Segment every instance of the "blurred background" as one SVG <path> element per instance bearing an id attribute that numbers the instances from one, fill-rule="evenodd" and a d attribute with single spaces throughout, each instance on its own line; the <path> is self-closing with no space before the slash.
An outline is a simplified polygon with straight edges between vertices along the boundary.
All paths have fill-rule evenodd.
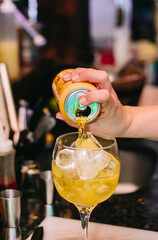
<path id="1" fill-rule="evenodd" d="M 36 181 L 39 177 L 39 171 L 51 170 L 52 153 L 56 137 L 66 132 L 77 131 L 55 117 L 58 110 L 52 91 L 52 82 L 57 73 L 63 69 L 81 67 L 91 67 L 107 71 L 113 86 L 122 104 L 139 106 L 158 104 L 158 0 L 12 0 L 0 0 L 0 121 L 6 133 L 6 137 L 13 140 L 15 151 L 15 171 L 17 188 L 22 190 L 24 198 L 35 199 L 36 206 L 32 200 L 22 210 L 22 231 L 28 235 L 32 229 L 32 224 L 39 225 L 40 218 L 38 188 Z M 107 204 L 105 212 L 101 206 L 97 218 L 92 218 L 92 222 L 99 218 L 101 222 L 116 224 L 124 226 L 158 230 L 158 207 L 157 203 L 158 195 L 157 187 L 158 171 L 156 166 L 158 143 L 153 141 L 146 141 L 142 139 L 118 139 L 119 147 L 130 153 L 128 157 L 125 153 L 124 170 L 125 176 L 121 177 L 125 183 L 131 183 L 141 188 L 147 185 L 153 176 L 152 188 L 145 193 L 139 192 L 134 195 L 129 195 L 124 198 L 120 196 L 108 201 L 114 207 L 114 212 Z M 65 208 L 65 202 L 55 196 L 56 215 L 64 217 L 71 217 L 75 216 L 69 208 Z M 6 185 L 0 183 L 0 190 L 9 187 L 8 181 Z M 154 149 L 154 155 L 148 150 L 147 145 Z M 0 162 L 0 170 L 4 166 Z M 104 212 L 103 221 L 100 219 Z M 120 211 L 120 218 L 116 212 Z M 4 177 L 0 175 L 0 181 Z M 2 225 L 0 221 L 0 230 Z"/>
<path id="2" fill-rule="evenodd" d="M 26 159 L 35 155 L 37 143 L 41 140 L 52 149 L 55 137 L 64 132 L 73 130 L 65 124 L 55 119 L 55 115 L 58 110 L 52 91 L 52 82 L 57 73 L 62 70 L 67 68 L 84 67 L 91 67 L 107 71 L 113 86 L 118 95 L 122 104 L 137 105 L 139 101 L 142 90 L 146 84 L 157 86 L 158 82 L 157 66 L 158 30 L 158 1 L 150 0 L 52 0 L 0 0 L 0 63 L 4 63 L 7 69 L 7 77 L 3 72 L 3 68 L 0 64 L 0 86 L 1 96 L 0 100 L 1 106 L 1 120 L 5 127 L 8 137 L 12 138 L 17 146 L 17 156 L 19 151 L 26 148 Z M 7 80 L 11 88 L 11 94 L 5 89 L 4 84 Z M 31 147 L 31 151 L 27 151 L 27 147 Z M 10 115 L 10 109 L 15 113 Z M 6 100 L 10 95 L 10 101 Z"/>
<path id="3" fill-rule="evenodd" d="M 13 2 L 22 15 L 26 18 L 19 18 L 19 12 L 15 12 L 15 22 L 18 35 L 20 70 L 19 75 L 12 79 L 12 82 L 18 81 L 38 65 L 42 60 L 54 60 L 57 64 L 72 63 L 91 65 L 101 68 L 110 69 L 111 72 L 118 71 L 128 63 L 133 58 L 146 61 L 146 58 L 153 58 L 157 57 L 157 14 L 157 1 L 151 0 L 115 0 L 100 0 L 99 2 L 95 0 L 56 0 L 52 1 L 48 0 L 43 1 L 39 0 L 17 0 Z M 32 28 L 45 38 L 35 41 L 35 37 L 30 28 L 26 26 L 25 19 Z M 1 18 L 1 27 L 6 24 Z M 1 0 L 1 4 L 5 1 Z"/>

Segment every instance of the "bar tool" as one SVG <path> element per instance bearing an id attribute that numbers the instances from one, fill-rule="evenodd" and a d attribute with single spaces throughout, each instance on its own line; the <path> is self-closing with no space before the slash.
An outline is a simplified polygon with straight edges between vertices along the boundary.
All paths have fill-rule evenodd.
<path id="1" fill-rule="evenodd" d="M 42 227 L 37 227 L 34 232 L 31 238 L 31 240 L 42 240 L 43 238 L 43 227 L 41 226 Z"/>
<path id="2" fill-rule="evenodd" d="M 47 170 L 45 171 L 41 171 L 40 174 L 40 180 L 39 178 L 40 185 L 41 199 L 44 205 L 44 216 L 53 216 L 53 202 L 54 188 L 54 184 L 51 170 Z"/>
<path id="3" fill-rule="evenodd" d="M 18 227 L 20 222 L 21 208 L 21 198 L 22 194 L 20 191 L 12 189 L 7 189 L 0 192 L 0 202 L 2 219 L 4 227 L 9 228 L 14 228 Z"/>

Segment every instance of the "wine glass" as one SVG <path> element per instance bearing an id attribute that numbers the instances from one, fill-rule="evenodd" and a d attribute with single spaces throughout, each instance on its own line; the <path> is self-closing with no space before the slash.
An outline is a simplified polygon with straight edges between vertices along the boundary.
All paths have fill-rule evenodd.
<path id="1" fill-rule="evenodd" d="M 52 167 L 53 177 L 56 189 L 61 196 L 68 201 L 72 203 L 76 206 L 80 213 L 81 225 L 83 229 L 83 233 L 82 240 L 88 240 L 88 224 L 91 212 L 96 206 L 98 204 L 104 201 L 112 195 L 116 188 L 118 182 L 120 171 L 120 163 L 117 144 L 115 138 L 108 136 L 97 134 L 87 133 L 82 140 L 79 137 L 78 132 L 74 132 L 70 133 L 67 133 L 60 136 L 56 139 L 56 141 L 53 152 Z"/>

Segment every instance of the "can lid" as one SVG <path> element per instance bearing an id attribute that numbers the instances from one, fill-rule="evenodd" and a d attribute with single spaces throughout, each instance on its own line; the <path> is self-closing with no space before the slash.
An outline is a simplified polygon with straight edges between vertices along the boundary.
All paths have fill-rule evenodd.
<path id="1" fill-rule="evenodd" d="M 4 153 L 12 150 L 13 148 L 13 144 L 12 140 L 8 139 L 6 139 L 6 138 L 2 124 L 0 122 L 0 153 Z"/>
<path id="2" fill-rule="evenodd" d="M 76 122 L 76 118 L 75 111 L 78 106 L 79 102 L 79 98 L 87 92 L 90 91 L 89 89 L 85 88 L 79 88 L 81 89 L 76 89 L 70 92 L 70 94 L 66 97 L 65 102 L 65 110 L 68 117 L 74 122 Z M 90 105 L 89 106 L 91 110 L 91 111 L 88 117 L 86 122 L 90 122 L 94 120 L 99 113 L 100 111 L 100 104 L 96 103 L 94 103 Z"/>

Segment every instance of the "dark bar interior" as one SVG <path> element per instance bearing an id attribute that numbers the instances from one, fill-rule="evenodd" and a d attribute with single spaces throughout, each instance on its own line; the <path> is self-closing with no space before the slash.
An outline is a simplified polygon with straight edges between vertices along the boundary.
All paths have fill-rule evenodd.
<path id="1" fill-rule="evenodd" d="M 0 191 L 7 189 L 16 189 L 22 192 L 21 203 L 21 214 L 20 223 L 17 229 L 5 229 L 2 214 L 2 201 L 0 201 L 0 239 L 17 240 L 31 239 L 30 236 L 39 225 L 43 226 L 44 239 L 50 240 L 52 230 L 52 239 L 81 239 L 80 233 L 74 231 L 81 228 L 79 221 L 78 226 L 72 221 L 75 227 L 70 235 L 71 220 L 81 220 L 78 210 L 74 204 L 65 200 L 58 192 L 52 182 L 52 174 L 49 180 L 42 173 L 52 173 L 52 154 L 56 140 L 60 135 L 72 132 L 77 132 L 78 129 L 55 117 L 59 109 L 52 87 L 53 80 L 58 73 L 66 69 L 85 68 L 93 68 L 99 70 L 106 71 L 110 79 L 111 84 L 123 106 L 143 106 L 158 105 L 158 1 L 144 0 L 47 0 L 26 0 L 10 1 L 0 0 L 0 125 L 5 131 L 6 138 L 12 141 L 15 152 L 13 170 L 11 164 L 8 160 L 4 161 L 3 150 L 1 154 L 1 144 L 4 138 L 0 136 Z M 158 167 L 157 163 L 158 147 L 158 141 L 144 138 L 128 138 L 116 137 L 121 165 L 120 177 L 115 192 L 107 200 L 97 204 L 90 216 L 90 223 L 98 223 L 103 225 L 90 225 L 89 232 L 90 239 L 106 239 L 101 234 L 105 234 L 108 227 L 107 239 L 121 239 L 122 235 L 127 239 L 139 239 L 143 236 L 154 240 L 158 231 Z M 10 3 L 15 7 L 13 20 L 11 20 L 11 12 L 6 12 L 2 5 Z M 54 230 L 46 227 L 48 221 L 54 223 L 57 218 Z M 100 226 L 103 226 L 97 238 L 97 232 Z M 110 226 L 119 228 L 110 231 Z M 7 45 L 9 40 L 11 45 Z"/>

